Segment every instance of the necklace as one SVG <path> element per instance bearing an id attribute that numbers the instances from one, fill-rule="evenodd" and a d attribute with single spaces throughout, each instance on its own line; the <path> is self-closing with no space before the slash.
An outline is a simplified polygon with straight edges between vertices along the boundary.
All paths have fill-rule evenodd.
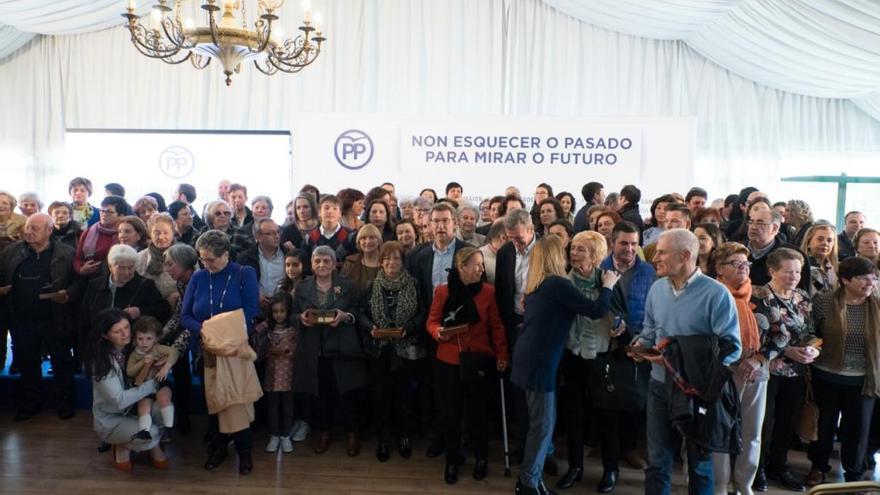
<path id="1" fill-rule="evenodd" d="M 220 296 L 219 307 L 218 313 L 222 313 L 224 300 L 232 277 L 232 273 L 229 273 L 224 287 L 222 292 Z M 210 315 L 212 318 L 214 314 L 213 311 L 214 307 L 213 300 L 213 279 L 212 274 L 209 274 L 209 293 Z"/>

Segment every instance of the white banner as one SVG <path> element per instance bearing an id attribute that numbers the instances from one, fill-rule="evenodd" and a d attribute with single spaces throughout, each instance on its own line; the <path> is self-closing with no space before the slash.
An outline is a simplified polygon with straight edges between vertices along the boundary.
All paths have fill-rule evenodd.
<path id="1" fill-rule="evenodd" d="M 473 201 L 502 193 L 508 185 L 518 186 L 528 201 L 538 183 L 547 182 L 556 192 L 569 191 L 579 198 L 582 185 L 590 181 L 603 182 L 608 192 L 619 189 L 626 184 L 637 184 L 643 191 L 643 198 L 686 188 L 693 184 L 696 129 L 695 118 L 591 118 L 587 119 L 459 118 L 420 118 L 385 116 L 304 115 L 297 116 L 292 132 L 294 189 L 311 182 L 322 191 L 333 192 L 345 187 L 364 189 L 389 181 L 395 184 L 401 197 L 414 196 L 423 188 L 434 188 L 442 197 L 446 183 L 454 181 L 462 184 L 465 196 Z"/>

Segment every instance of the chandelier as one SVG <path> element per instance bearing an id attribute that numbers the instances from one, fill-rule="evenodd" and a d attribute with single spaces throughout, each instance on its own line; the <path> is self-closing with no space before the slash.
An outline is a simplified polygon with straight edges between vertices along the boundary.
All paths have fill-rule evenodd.
<path id="1" fill-rule="evenodd" d="M 131 34 L 131 41 L 140 53 L 148 57 L 158 59 L 170 64 L 179 64 L 189 60 L 196 69 L 203 69 L 209 65 L 212 59 L 217 59 L 222 64 L 227 86 L 231 85 L 233 73 L 239 73 L 242 63 L 252 61 L 257 69 L 268 76 L 279 72 L 296 73 L 312 63 L 320 53 L 322 44 L 326 39 L 321 32 L 319 14 L 315 14 L 314 24 L 308 6 L 306 6 L 303 23 L 298 29 L 302 32 L 293 39 L 279 40 L 280 29 L 272 25 L 279 17 L 274 13 L 283 6 L 285 0 L 258 0 L 257 4 L 261 14 L 253 24 L 253 29 L 249 29 L 244 0 L 206 0 L 200 7 L 206 13 L 207 26 L 197 26 L 192 19 L 184 18 L 183 9 L 184 0 L 177 0 L 171 8 L 168 0 L 157 0 L 147 25 L 140 23 L 141 17 L 135 13 L 136 7 L 135 0 L 129 0 L 127 10 L 122 16 L 127 19 L 127 26 Z"/>

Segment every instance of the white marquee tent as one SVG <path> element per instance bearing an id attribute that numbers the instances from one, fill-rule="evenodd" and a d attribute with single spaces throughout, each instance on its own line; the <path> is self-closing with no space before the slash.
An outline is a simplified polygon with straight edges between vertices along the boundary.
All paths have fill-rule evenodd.
<path id="1" fill-rule="evenodd" d="M 123 0 L 0 0 L 0 162 L 15 186 L 42 191 L 46 174 L 63 169 L 64 134 L 68 128 L 223 129 L 290 130 L 295 112 L 523 116 L 697 116 L 697 175 L 681 187 L 700 182 L 715 196 L 751 183 L 774 190 L 781 176 L 813 172 L 868 174 L 875 170 L 880 156 L 880 1 L 864 0 L 314 0 L 314 6 L 323 11 L 330 40 L 322 59 L 299 75 L 266 77 L 250 68 L 238 75 L 228 89 L 216 67 L 200 73 L 187 66 L 171 67 L 136 54 L 122 25 Z M 291 31 L 301 15 L 299 1 L 288 1 L 281 13 Z M 149 12 L 151 0 L 137 0 L 139 14 Z M 821 189 L 795 189 L 805 194 Z"/>

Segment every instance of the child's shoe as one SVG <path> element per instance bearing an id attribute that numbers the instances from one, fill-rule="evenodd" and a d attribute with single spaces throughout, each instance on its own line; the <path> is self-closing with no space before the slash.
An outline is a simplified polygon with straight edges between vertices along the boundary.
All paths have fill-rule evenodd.
<path id="1" fill-rule="evenodd" d="M 281 440 L 279 436 L 272 435 L 265 449 L 267 453 L 274 453 L 278 451 L 280 440 Z"/>

